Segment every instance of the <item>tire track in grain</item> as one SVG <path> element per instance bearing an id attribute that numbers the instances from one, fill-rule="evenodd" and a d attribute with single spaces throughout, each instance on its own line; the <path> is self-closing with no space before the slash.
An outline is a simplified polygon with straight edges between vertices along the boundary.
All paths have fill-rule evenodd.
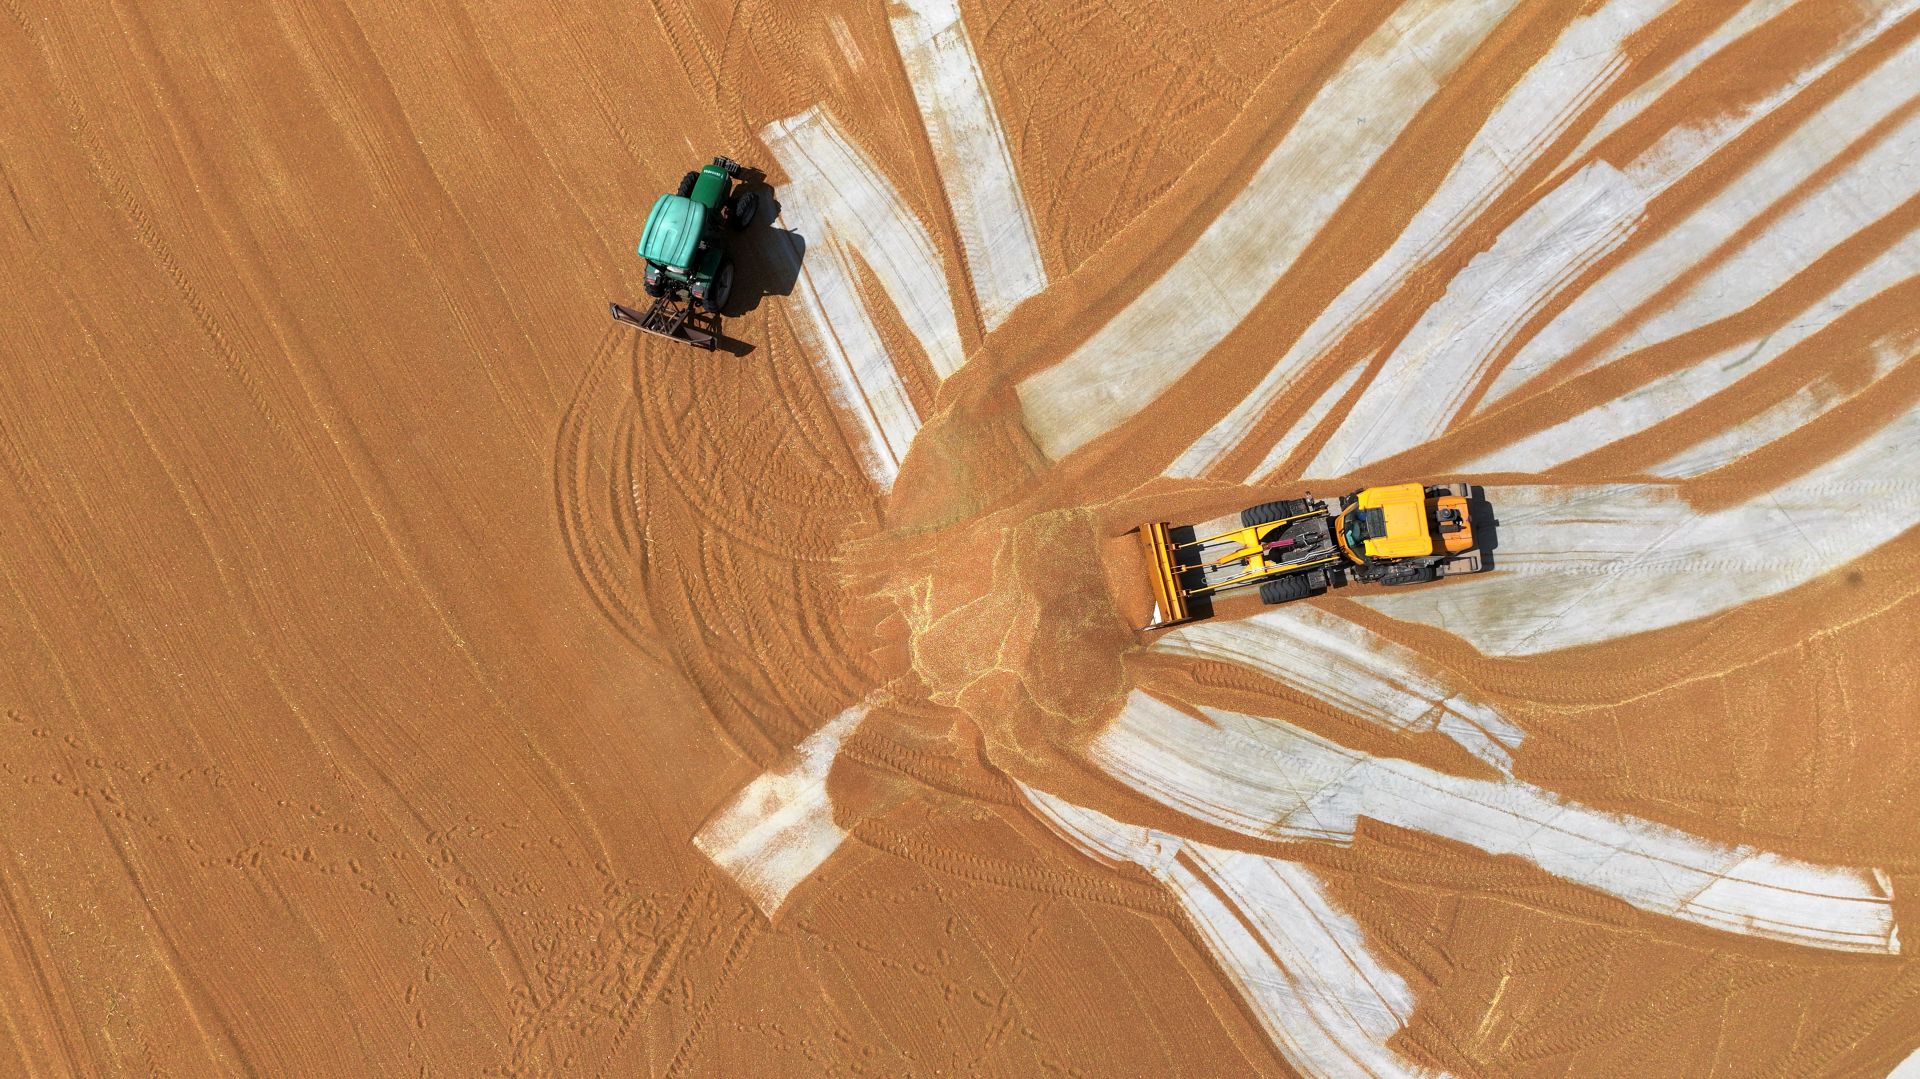
<path id="1" fill-rule="evenodd" d="M 413 581 L 419 594 L 433 611 L 462 660 L 501 715 L 510 715 L 512 711 L 478 660 L 465 636 L 456 628 L 446 607 L 437 597 L 385 514 L 379 510 L 379 504 L 348 447 L 358 445 L 351 440 L 343 440 L 339 431 L 327 418 L 328 413 L 315 398 L 308 376 L 302 373 L 296 361 L 290 367 L 315 416 L 326 430 L 364 504 L 371 508 L 390 549 L 398 559 L 403 570 Z M 360 775 L 347 771 L 370 792 L 384 789 L 394 801 L 385 808 L 391 813 L 398 807 L 400 817 L 413 820 L 421 829 L 430 831 L 423 815 L 407 798 L 405 786 L 399 783 L 342 727 L 336 724 L 333 728 L 339 738 L 363 762 Z M 576 811 L 569 816 L 587 831 L 586 837 L 606 857 L 606 845 L 596 825 L 570 787 L 559 779 L 552 758 L 532 742 L 523 730 L 523 739 L 547 773 L 546 792 L 565 803 L 570 803 Z M 297 703 L 277 666 L 262 656 L 261 667 L 281 698 L 324 754 L 333 759 L 328 739 L 322 737 L 309 714 Z M 508 932 L 494 903 L 483 892 L 473 891 L 470 896 L 491 921 L 495 932 L 493 939 L 504 945 L 505 953 L 524 975 L 525 968 L 517 954 L 513 936 Z M 241 280 L 263 312 L 269 312 L 269 326 L 278 336 L 285 332 L 285 321 L 271 318 L 272 305 L 262 300 L 257 278 L 258 268 L 245 258 L 248 253 L 243 244 L 233 250 L 242 271 Z M 456 875 L 449 877 L 439 872 L 440 862 L 416 843 L 415 847 L 425 865 L 432 867 L 452 894 L 461 894 L 460 878 L 471 880 L 474 875 L 456 861 L 452 865 Z M 302 350 L 282 337 L 289 360 L 296 360 Z M 229 236 L 246 237 L 245 231 L 232 228 L 231 222 L 222 220 Z M 259 649 L 261 633 L 255 632 L 247 637 Z M 4 0 L 10 12 L 18 21 L 18 13 L 11 0 Z M 208 183 L 205 189 L 220 191 L 222 186 L 217 181 Z M 229 595 L 235 596 L 233 581 L 225 580 Z M 222 209 L 215 202 L 207 202 L 208 209 L 216 211 Z M 376 783 L 368 783 L 365 778 L 368 773 L 378 778 Z M 203 174 L 195 171 L 197 180 Z"/>
<path id="2" fill-rule="evenodd" d="M 242 361 L 231 336 L 206 302 L 124 177 L 112 165 L 100 137 L 79 103 L 68 94 L 48 46 L 21 12 L 15 0 L 0 0 L 0 6 L 17 26 L 41 65 L 47 88 L 78 141 L 89 174 L 130 227 L 136 239 L 160 269 L 216 353 L 224 369 L 241 385 L 254 407 L 284 448 L 312 460 L 312 449 L 299 439 L 266 394 L 250 365 Z"/>
<path id="3" fill-rule="evenodd" d="M 1896 1016 L 1910 1016 L 1916 1003 L 1920 1003 L 1920 964 L 1907 962 L 1889 987 L 1871 1006 L 1858 1010 L 1844 1023 L 1828 1022 L 1825 1030 L 1812 1044 L 1797 1048 L 1775 1063 L 1770 1074 L 1781 1079 L 1815 1074 L 1841 1056 Z"/>
<path id="4" fill-rule="evenodd" d="M 1177 906 L 1158 888 L 1114 879 L 1098 884 L 1089 884 L 1031 864 L 990 857 L 934 844 L 877 819 L 869 819 L 850 833 L 850 837 L 875 850 L 954 877 L 1015 890 L 1063 898 L 1088 901 L 1144 914 L 1176 917 Z"/>
<path id="5" fill-rule="evenodd" d="M 725 952 L 715 982 L 705 988 L 706 995 L 697 1008 L 688 1030 L 679 1043 L 665 1073 L 668 1079 L 684 1074 L 692 1052 L 719 1002 L 737 973 L 740 963 L 754 942 L 765 930 L 766 920 L 756 911 L 749 907 L 741 916 L 732 940 Z"/>
<path id="6" fill-rule="evenodd" d="M 243 1046 L 234 1025 L 203 982 L 192 974 L 174 930 L 170 929 L 123 838 L 103 814 L 98 803 L 89 800 L 88 805 L 99 824 L 147 916 L 146 920 L 161 946 L 161 965 L 186 1008 L 188 1017 L 208 1048 L 223 1046 L 243 1075 L 256 1076 L 266 1074 Z"/>
<path id="7" fill-rule="evenodd" d="M 611 529 L 593 512 L 596 470 L 610 463 L 615 454 L 598 439 L 602 426 L 595 417 L 607 411 L 607 400 L 631 399 L 631 394 L 622 394 L 616 380 L 609 386 L 623 334 L 617 325 L 607 330 L 588 365 L 557 430 L 553 469 L 554 496 L 565 550 L 574 575 L 608 623 L 645 655 L 663 659 L 662 649 L 653 637 L 654 625 L 645 605 L 634 598 L 619 567 L 644 554 L 609 552 L 608 531 L 624 539 L 625 502 L 615 504 Z M 628 413 L 622 407 L 617 411 L 625 423 Z"/>
<path id="8" fill-rule="evenodd" d="M 83 1063 L 82 1054 L 86 1052 L 82 1025 L 67 995 L 49 970 L 50 956 L 43 956 L 36 935 L 28 925 L 16 894 L 27 894 L 14 880 L 15 852 L 0 852 L 0 903 L 7 920 L 5 936 L 16 940 L 32 975 L 32 984 L 8 995 L 13 1004 L 0 1010 L 23 1051 L 23 1059 L 32 1059 L 17 1024 L 28 1020 L 28 1016 L 19 1013 L 27 1007 L 29 993 L 38 998 L 36 1012 L 46 1019 L 53 1040 L 71 1075 L 84 1075 L 94 1071 Z"/>

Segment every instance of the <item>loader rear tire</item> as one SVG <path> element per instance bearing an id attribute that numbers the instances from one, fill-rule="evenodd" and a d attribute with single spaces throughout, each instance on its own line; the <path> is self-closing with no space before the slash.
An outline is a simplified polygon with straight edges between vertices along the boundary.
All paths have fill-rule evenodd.
<path id="1" fill-rule="evenodd" d="M 1396 586 L 1429 582 L 1435 580 L 1439 575 L 1437 567 L 1430 565 L 1404 565 L 1387 568 L 1379 577 L 1378 582 L 1384 586 Z"/>
<path id="2" fill-rule="evenodd" d="M 1312 588 L 1304 578 L 1299 576 L 1288 576 L 1274 579 L 1261 583 L 1259 593 L 1264 604 L 1274 605 L 1305 598 L 1312 594 Z"/>
<path id="3" fill-rule="evenodd" d="M 676 194 L 682 197 L 690 196 L 698 178 L 698 173 L 690 171 L 685 174 L 681 180 L 677 189 Z"/>

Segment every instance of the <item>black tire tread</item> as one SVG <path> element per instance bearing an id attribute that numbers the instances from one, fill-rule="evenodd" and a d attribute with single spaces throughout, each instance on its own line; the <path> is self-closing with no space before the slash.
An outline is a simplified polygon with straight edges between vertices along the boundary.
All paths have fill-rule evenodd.
<path id="1" fill-rule="evenodd" d="M 734 230 L 742 230 L 750 226 L 757 216 L 758 203 L 752 191 L 739 191 L 728 205 L 727 222 Z"/>
<path id="2" fill-rule="evenodd" d="M 1282 519 L 1286 514 L 1284 510 L 1285 500 L 1279 500 L 1263 503 L 1243 510 L 1240 515 L 1242 526 L 1247 527 L 1269 523 Z"/>
<path id="3" fill-rule="evenodd" d="M 1312 594 L 1313 590 L 1303 576 L 1285 576 L 1262 582 L 1259 590 L 1261 599 L 1265 604 L 1274 605 L 1305 598 Z"/>
<path id="4" fill-rule="evenodd" d="M 1390 587 L 1412 584 L 1426 583 L 1435 580 L 1439 576 L 1437 565 L 1421 565 L 1419 566 L 1396 566 L 1387 568 L 1380 576 L 1379 583 Z"/>
<path id="5" fill-rule="evenodd" d="M 730 298 L 732 283 L 729 273 L 731 266 L 731 260 L 724 257 L 716 267 L 712 281 L 709 285 L 707 295 L 702 298 L 702 307 L 711 312 L 718 313 L 723 309 Z M 712 291 L 714 285 L 718 283 L 726 277 L 726 290 L 716 297 Z"/>
<path id="6" fill-rule="evenodd" d="M 1305 513 L 1311 508 L 1307 499 L 1281 499 L 1260 504 L 1242 511 L 1240 517 L 1243 528 L 1270 523 Z"/>

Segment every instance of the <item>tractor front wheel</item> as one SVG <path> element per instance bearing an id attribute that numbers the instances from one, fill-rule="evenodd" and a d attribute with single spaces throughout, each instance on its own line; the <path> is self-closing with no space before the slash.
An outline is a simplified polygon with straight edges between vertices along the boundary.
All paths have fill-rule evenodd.
<path id="1" fill-rule="evenodd" d="M 730 205 L 727 224 L 735 230 L 743 230 L 750 226 L 757 216 L 757 199 L 752 191 L 740 191 Z"/>
<path id="2" fill-rule="evenodd" d="M 725 306 L 730 296 L 733 279 L 733 263 L 728 259 L 722 261 L 707 288 L 706 294 L 701 303 L 710 312 L 719 313 Z"/>
<path id="3" fill-rule="evenodd" d="M 698 173 L 689 171 L 685 174 L 679 184 L 676 194 L 682 197 L 690 196 L 697 181 Z"/>

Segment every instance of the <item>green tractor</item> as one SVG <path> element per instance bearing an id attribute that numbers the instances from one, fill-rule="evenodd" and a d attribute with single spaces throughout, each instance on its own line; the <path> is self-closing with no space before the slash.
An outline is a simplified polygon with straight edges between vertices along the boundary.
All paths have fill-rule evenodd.
<path id="1" fill-rule="evenodd" d="M 644 314 L 616 303 L 609 306 L 612 318 L 641 330 L 712 350 L 718 337 L 718 314 L 729 299 L 735 270 L 727 250 L 727 230 L 743 230 L 756 218 L 757 202 L 752 191 L 737 188 L 740 165 L 723 156 L 696 172 L 685 173 L 676 192 L 658 197 L 649 213 L 636 251 L 646 265 L 644 289 L 653 302 Z"/>

